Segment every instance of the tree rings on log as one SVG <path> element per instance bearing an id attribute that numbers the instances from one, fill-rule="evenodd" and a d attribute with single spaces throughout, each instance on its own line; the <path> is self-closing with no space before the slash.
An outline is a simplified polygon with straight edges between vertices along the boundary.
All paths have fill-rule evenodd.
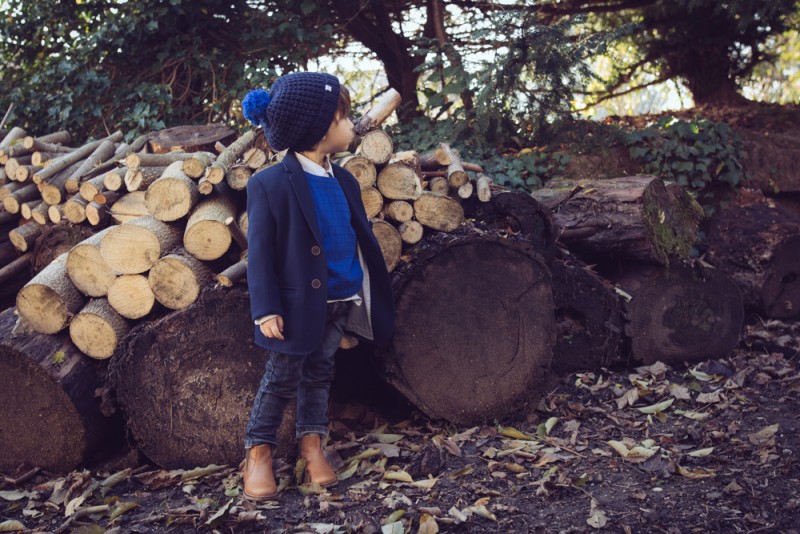
<path id="1" fill-rule="evenodd" d="M 378 189 L 371 187 L 361 189 L 361 193 L 362 203 L 364 206 L 367 217 L 370 218 L 376 217 L 381 211 L 384 205 L 384 198 Z"/>
<path id="2" fill-rule="evenodd" d="M 411 250 L 414 259 L 399 269 L 393 281 L 397 311 L 396 328 L 392 343 L 383 358 L 387 380 L 429 417 L 440 418 L 460 424 L 478 424 L 515 413 L 539 395 L 550 366 L 556 330 L 550 275 L 542 259 L 527 240 L 501 236 L 466 225 L 453 234 L 430 234 Z"/>
<path id="3" fill-rule="evenodd" d="M 192 208 L 199 201 L 200 195 L 197 184 L 182 171 L 182 161 L 176 161 L 168 166 L 160 177 L 149 186 L 145 193 L 145 203 L 150 214 L 162 221 L 174 221 L 187 215 Z"/>
<path id="4" fill-rule="evenodd" d="M 107 451 L 122 443 L 122 422 L 120 417 L 106 417 L 101 411 L 101 398 L 95 394 L 103 385 L 105 365 L 84 356 L 71 342 L 66 332 L 47 336 L 37 334 L 26 327 L 24 319 L 17 326 L 16 308 L 11 307 L 0 314 L 0 404 L 3 408 L 0 412 L 0 470 L 7 472 L 17 468 L 23 462 L 57 472 L 69 472 L 103 450 Z"/>
<path id="5" fill-rule="evenodd" d="M 179 230 L 151 216 L 147 215 L 114 227 L 102 239 L 100 248 L 102 257 L 117 274 L 139 274 L 149 270 L 162 255 L 178 245 L 182 239 Z"/>
<path id="6" fill-rule="evenodd" d="M 413 200 L 419 198 L 422 192 L 419 176 L 413 168 L 402 162 L 388 164 L 382 169 L 377 178 L 377 187 L 383 196 L 389 199 L 396 200 Z"/>
<path id="7" fill-rule="evenodd" d="M 195 301 L 199 295 L 202 288 L 211 282 L 212 276 L 207 266 L 179 247 L 175 252 L 166 255 L 158 260 L 148 272 L 148 281 L 157 300 L 166 307 L 172 309 L 182 309 L 187 307 Z"/>
<path id="8" fill-rule="evenodd" d="M 245 289 L 221 288 L 217 290 L 207 289 L 191 307 L 137 325 L 126 337 L 110 362 L 110 376 L 116 391 L 117 400 L 125 413 L 130 431 L 140 450 L 156 464 L 168 468 L 185 468 L 213 463 L 236 465 L 242 459 L 244 432 L 255 395 L 264 370 L 268 352 L 254 344 L 248 295 Z"/>
<path id="9" fill-rule="evenodd" d="M 379 219 L 372 219 L 372 230 L 380 246 L 387 268 L 389 272 L 393 271 L 399 260 L 402 249 L 402 241 L 399 232 L 393 225 L 386 221 Z"/>
<path id="10" fill-rule="evenodd" d="M 117 277 L 115 273 L 101 255 L 100 246 L 103 239 L 114 227 L 108 227 L 72 247 L 68 254 L 66 265 L 67 273 L 72 281 L 79 290 L 86 295 L 93 297 L 105 296 Z"/>
<path id="11" fill-rule="evenodd" d="M 417 220 L 422 224 L 432 229 L 447 232 L 451 232 L 460 226 L 464 221 L 464 210 L 459 202 L 448 197 L 437 193 L 423 191 L 421 195 L 414 201 L 414 212 Z"/>
<path id="12" fill-rule="evenodd" d="M 220 183 L 215 186 L 211 196 L 197 204 L 188 219 L 183 238 L 183 244 L 187 251 L 199 259 L 208 261 L 217 259 L 224 255 L 229 248 L 232 241 L 231 233 L 226 223 L 227 219 L 236 216 L 236 204 L 231 192 L 227 185 Z"/>
<path id="13" fill-rule="evenodd" d="M 90 300 L 71 321 L 69 327 L 70 337 L 81 352 L 95 359 L 105 359 L 110 358 L 119 342 L 130 328 L 129 323 L 111 307 L 107 299 L 103 298 L 95 298 Z"/>
<path id="14" fill-rule="evenodd" d="M 55 259 L 24 286 L 17 294 L 16 303 L 19 313 L 35 331 L 44 334 L 54 334 L 64 329 L 74 314 L 78 312 L 86 300 L 84 296 L 75 286 L 67 275 L 66 264 L 68 253 L 65 252 Z"/>
<path id="15" fill-rule="evenodd" d="M 392 156 L 394 149 L 392 138 L 388 133 L 380 129 L 376 129 L 368 132 L 364 135 L 359 146 L 357 155 L 363 156 L 376 165 L 381 165 L 386 163 Z"/>
<path id="16" fill-rule="evenodd" d="M 728 354 L 738 343 L 744 317 L 741 293 L 732 279 L 718 269 L 704 268 L 698 264 L 673 264 L 669 268 L 651 264 L 639 264 L 628 262 L 622 272 L 605 274 L 632 298 L 623 300 L 629 317 L 625 330 L 631 341 L 631 357 L 648 365 L 658 361 L 674 363 L 720 357 Z"/>
<path id="17" fill-rule="evenodd" d="M 139 274 L 131 274 L 117 276 L 114 283 L 109 287 L 107 297 L 110 305 L 123 317 L 130 319 L 140 319 L 148 315 L 153 309 L 155 302 L 155 298 L 146 276 Z"/>
<path id="18" fill-rule="evenodd" d="M 362 156 L 351 155 L 340 160 L 338 164 L 352 174 L 356 179 L 362 189 L 372 187 L 376 184 L 377 171 L 374 163 Z"/>

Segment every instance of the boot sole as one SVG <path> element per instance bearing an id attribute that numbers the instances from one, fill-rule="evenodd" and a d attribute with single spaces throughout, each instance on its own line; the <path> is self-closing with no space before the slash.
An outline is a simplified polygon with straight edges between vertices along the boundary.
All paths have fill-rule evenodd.
<path id="1" fill-rule="evenodd" d="M 263 496 L 255 496 L 251 495 L 244 491 L 242 493 L 244 497 L 248 500 L 255 502 L 273 501 L 277 499 L 277 493 Z"/>

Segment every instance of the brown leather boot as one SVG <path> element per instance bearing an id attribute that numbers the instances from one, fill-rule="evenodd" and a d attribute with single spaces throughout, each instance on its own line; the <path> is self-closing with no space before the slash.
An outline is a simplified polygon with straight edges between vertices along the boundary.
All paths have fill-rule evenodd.
<path id="1" fill-rule="evenodd" d="M 308 434 L 301 437 L 300 442 L 300 455 L 305 461 L 305 465 L 304 482 L 318 483 L 324 487 L 331 487 L 336 485 L 338 481 L 337 476 L 333 469 L 324 457 L 321 446 L 321 434 Z"/>
<path id="2" fill-rule="evenodd" d="M 247 452 L 243 465 L 244 496 L 249 499 L 257 501 L 267 500 L 271 500 L 275 498 L 277 494 L 277 487 L 272 468 L 272 452 L 270 444 L 262 444 L 251 447 Z"/>

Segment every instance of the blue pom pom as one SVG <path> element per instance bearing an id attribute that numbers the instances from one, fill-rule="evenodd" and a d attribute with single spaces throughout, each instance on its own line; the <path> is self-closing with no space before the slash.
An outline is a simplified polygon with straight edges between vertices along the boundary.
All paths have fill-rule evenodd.
<path id="1" fill-rule="evenodd" d="M 268 92 L 263 89 L 256 89 L 249 92 L 242 101 L 243 114 L 246 119 L 256 126 L 261 126 L 265 121 L 266 110 L 270 102 L 270 97 Z"/>

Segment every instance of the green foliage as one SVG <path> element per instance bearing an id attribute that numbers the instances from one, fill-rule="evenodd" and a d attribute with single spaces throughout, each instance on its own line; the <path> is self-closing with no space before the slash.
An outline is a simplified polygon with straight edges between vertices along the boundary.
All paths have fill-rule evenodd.
<path id="1" fill-rule="evenodd" d="M 122 129 L 129 139 L 145 131 L 181 124 L 223 122 L 241 127 L 245 125 L 237 110 L 238 101 L 249 88 L 261 85 L 280 71 L 300 66 L 308 56 L 319 54 L 330 30 L 315 3 L 296 6 L 264 1 L 256 7 L 246 0 L 234 0 L 224 3 L 207 0 L 189 2 L 184 0 L 61 2 L 26 0 L 0 6 L 0 104 L 4 110 L 13 101 L 15 108 L 8 122 L 38 134 L 67 128 L 77 139 L 106 135 L 108 130 Z M 315 32 L 306 31 L 307 23 L 315 24 Z"/>
<path id="2" fill-rule="evenodd" d="M 741 162 L 743 155 L 743 142 L 728 125 L 697 117 L 687 121 L 665 116 L 652 126 L 645 129 L 627 133 L 626 143 L 632 160 L 642 165 L 645 172 L 673 181 L 695 192 L 702 199 L 711 199 L 740 185 L 746 178 Z"/>

